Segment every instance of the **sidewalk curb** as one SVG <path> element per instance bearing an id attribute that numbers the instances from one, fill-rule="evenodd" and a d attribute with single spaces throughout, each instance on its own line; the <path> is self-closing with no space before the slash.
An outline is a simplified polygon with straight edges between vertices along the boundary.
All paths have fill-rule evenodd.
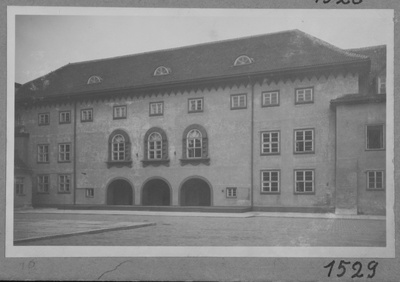
<path id="1" fill-rule="evenodd" d="M 190 212 L 177 212 L 155 211 L 131 211 L 109 210 L 70 210 L 48 209 L 37 209 L 35 210 L 27 210 L 13 211 L 17 214 L 30 214 L 34 213 L 39 214 L 88 214 L 99 215 L 103 214 L 110 215 L 126 215 L 149 216 L 162 216 L 195 217 L 243 218 L 264 217 L 300 218 L 332 219 L 342 219 L 365 220 L 385 220 L 387 216 L 371 215 L 351 215 L 327 213 L 295 213 L 273 212 L 259 212 L 255 211 L 240 213 L 212 213 Z"/>
<path id="2" fill-rule="evenodd" d="M 83 231 L 79 231 L 77 232 L 60 234 L 50 235 L 20 239 L 14 240 L 14 244 L 25 243 L 37 241 L 46 239 L 52 239 L 61 238 L 80 235 L 101 233 L 111 231 L 115 231 L 131 229 L 135 229 L 143 227 L 154 226 L 157 224 L 155 223 L 141 223 L 143 224 L 139 224 L 123 226 L 114 227 L 98 229 Z"/>

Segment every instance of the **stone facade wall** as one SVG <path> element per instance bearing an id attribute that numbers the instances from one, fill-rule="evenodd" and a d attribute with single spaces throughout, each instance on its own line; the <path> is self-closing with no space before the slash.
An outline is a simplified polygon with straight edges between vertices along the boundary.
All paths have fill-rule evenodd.
<path id="1" fill-rule="evenodd" d="M 250 104 L 249 86 L 237 88 L 213 89 L 209 91 L 203 91 L 136 97 L 125 99 L 78 103 L 77 108 L 77 185 L 76 204 L 106 204 L 107 185 L 113 180 L 118 178 L 127 179 L 134 187 L 134 205 L 140 205 L 142 185 L 150 178 L 159 177 L 165 179 L 172 188 L 172 205 L 179 205 L 179 188 L 185 179 L 194 176 L 199 176 L 208 180 L 212 187 L 213 206 L 250 206 L 250 150 L 251 130 L 250 126 L 251 108 L 231 110 L 230 103 L 231 94 L 247 94 L 247 103 Z M 58 111 L 67 109 L 73 111 L 73 104 L 68 105 L 47 107 L 38 109 L 34 108 L 24 113 L 27 131 L 32 132 L 30 140 L 30 154 L 36 157 L 38 144 L 50 143 L 50 164 L 37 164 L 35 160 L 31 162 L 35 174 L 50 174 L 51 188 L 49 194 L 35 194 L 34 202 L 40 204 L 73 204 L 73 194 L 58 194 L 57 189 L 57 173 L 73 173 L 73 162 L 65 163 L 57 163 L 57 143 L 70 142 L 73 146 L 73 121 L 69 124 L 58 124 Z M 211 165 L 181 165 L 183 131 L 192 124 L 198 124 L 204 127 L 208 136 L 208 153 Z M 164 130 L 168 139 L 169 166 L 149 167 L 144 168 L 141 161 L 144 157 L 144 136 L 149 128 L 158 127 Z M 123 129 L 129 136 L 131 144 L 132 167 L 113 167 L 107 168 L 109 135 L 116 129 Z M 204 111 L 197 113 L 188 113 L 188 98 L 204 97 Z M 164 101 L 164 116 L 149 116 L 149 102 Z M 127 119 L 113 120 L 113 109 L 114 105 L 127 105 Z M 93 107 L 94 122 L 80 122 L 80 110 Z M 50 112 L 50 126 L 37 126 L 37 115 L 42 112 Z M 225 187 L 237 187 L 237 198 L 226 198 Z M 85 190 L 80 188 L 95 188 L 94 198 L 85 198 Z"/>
<path id="2" fill-rule="evenodd" d="M 386 154 L 386 150 L 366 150 L 366 125 L 386 124 L 386 116 L 385 103 L 373 104 L 343 105 L 337 106 L 337 183 L 338 190 L 337 195 L 337 207 L 340 209 L 352 209 L 357 211 L 362 214 L 385 214 L 386 195 L 385 190 L 372 191 L 367 189 L 367 171 L 374 170 L 385 170 Z"/>
<path id="3" fill-rule="evenodd" d="M 335 113 L 330 108 L 330 100 L 334 99 L 345 94 L 358 92 L 358 75 L 347 74 L 347 75 L 332 76 L 300 80 L 274 83 L 256 88 L 254 108 L 255 112 L 254 149 L 254 207 L 309 207 L 320 206 L 329 207 L 335 205 L 335 162 Z M 315 183 L 315 194 L 294 194 L 295 187 L 294 174 L 294 169 L 314 169 Z M 315 136 L 314 145 L 314 153 L 300 154 L 294 153 L 294 129 L 313 128 Z M 276 169 L 280 170 L 280 194 L 261 194 L 261 179 L 260 170 Z M 261 155 L 261 131 L 280 130 L 280 155 Z M 314 87 L 314 102 L 309 104 L 295 104 L 295 88 Z M 280 90 L 280 105 L 275 107 L 262 107 L 261 95 L 262 91 L 273 91 Z"/>

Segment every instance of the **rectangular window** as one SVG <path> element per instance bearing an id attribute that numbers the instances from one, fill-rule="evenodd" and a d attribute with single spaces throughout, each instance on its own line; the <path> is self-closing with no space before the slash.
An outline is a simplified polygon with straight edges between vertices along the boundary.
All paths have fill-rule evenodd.
<path id="1" fill-rule="evenodd" d="M 71 112 L 69 111 L 63 111 L 59 113 L 59 122 L 60 124 L 71 123 Z"/>
<path id="2" fill-rule="evenodd" d="M 93 121 L 93 109 L 82 109 L 81 112 L 81 122 L 89 122 Z"/>
<path id="3" fill-rule="evenodd" d="M 59 144 L 59 159 L 58 157 L 59 162 L 70 162 L 71 149 L 71 145 L 69 144 Z"/>
<path id="4" fill-rule="evenodd" d="M 378 94 L 385 94 L 386 92 L 386 76 L 380 76 L 382 77 L 378 77 Z"/>
<path id="5" fill-rule="evenodd" d="M 196 112 L 202 112 L 203 110 L 203 98 L 197 98 L 193 99 L 188 99 L 188 111 L 189 113 Z"/>
<path id="6" fill-rule="evenodd" d="M 113 118 L 116 119 L 126 119 L 127 115 L 127 107 L 125 106 L 114 106 L 113 111 Z"/>
<path id="7" fill-rule="evenodd" d="M 42 113 L 38 115 L 38 124 L 41 125 L 49 125 L 50 121 L 50 114 L 48 113 Z"/>
<path id="8" fill-rule="evenodd" d="M 227 187 L 226 190 L 226 197 L 229 198 L 236 198 L 237 196 L 237 188 L 235 187 Z"/>
<path id="9" fill-rule="evenodd" d="M 71 184 L 71 176 L 69 175 L 59 175 L 58 179 L 59 181 L 58 191 L 62 193 L 68 193 L 70 192 Z"/>
<path id="10" fill-rule="evenodd" d="M 310 193 L 314 193 L 314 170 L 295 170 L 295 193 L 303 193 L 301 194 Z"/>
<path id="11" fill-rule="evenodd" d="M 150 116 L 158 116 L 163 115 L 163 102 L 153 102 L 149 104 L 150 110 Z"/>
<path id="12" fill-rule="evenodd" d="M 314 103 L 313 102 L 313 89 L 311 86 L 310 88 L 306 88 L 296 89 L 296 98 L 295 96 L 296 104 Z"/>
<path id="13" fill-rule="evenodd" d="M 303 129 L 299 130 L 295 130 L 294 132 L 295 137 L 295 153 L 313 153 L 314 151 L 314 129 Z"/>
<path id="14" fill-rule="evenodd" d="M 15 191 L 16 195 L 17 195 L 21 196 L 25 194 L 24 191 L 24 178 L 22 177 L 15 177 Z"/>
<path id="15" fill-rule="evenodd" d="M 279 91 L 272 91 L 270 92 L 263 92 L 262 95 L 262 107 L 278 106 L 279 104 Z"/>
<path id="16" fill-rule="evenodd" d="M 37 162 L 40 163 L 48 163 L 49 161 L 49 145 L 47 144 L 40 144 L 39 146 L 38 144 L 38 149 Z"/>
<path id="17" fill-rule="evenodd" d="M 91 198 L 95 197 L 94 196 L 94 188 L 86 188 L 86 197 Z"/>
<path id="18" fill-rule="evenodd" d="M 370 190 L 383 190 L 384 188 L 384 171 L 367 171 L 367 189 Z"/>
<path id="19" fill-rule="evenodd" d="M 247 95 L 245 94 L 234 94 L 236 95 L 231 95 L 231 109 L 243 109 L 247 107 Z"/>
<path id="20" fill-rule="evenodd" d="M 366 132 L 367 138 L 366 142 L 367 150 L 375 150 L 384 149 L 384 125 L 367 125 Z"/>
<path id="21" fill-rule="evenodd" d="M 280 191 L 280 171 L 278 170 L 267 170 L 265 171 L 261 171 L 261 193 L 279 193 Z"/>
<path id="22" fill-rule="evenodd" d="M 49 175 L 39 175 L 37 178 L 38 182 L 37 191 L 40 193 L 48 193 L 49 191 Z"/>
<path id="23" fill-rule="evenodd" d="M 270 132 L 262 132 L 261 135 L 261 153 L 262 155 L 273 154 L 279 154 L 280 152 L 280 148 L 279 143 L 280 145 L 279 135 L 280 131 L 272 131 Z"/>

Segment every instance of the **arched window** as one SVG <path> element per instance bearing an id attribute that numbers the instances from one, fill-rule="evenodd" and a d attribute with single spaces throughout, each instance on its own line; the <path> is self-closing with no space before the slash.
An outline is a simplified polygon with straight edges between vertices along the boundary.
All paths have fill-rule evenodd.
<path id="1" fill-rule="evenodd" d="M 208 156 L 208 139 L 206 130 L 201 125 L 195 124 L 186 128 L 183 135 L 182 146 L 183 144 L 182 151 L 182 155 L 181 164 L 184 165 L 188 164 L 197 165 L 201 163 L 209 165 L 210 160 Z"/>
<path id="2" fill-rule="evenodd" d="M 98 76 L 92 76 L 88 79 L 87 84 L 93 84 L 100 83 L 102 82 L 102 78 Z"/>
<path id="3" fill-rule="evenodd" d="M 154 133 L 151 133 L 148 139 L 148 158 L 149 160 L 153 159 L 161 159 L 162 157 L 162 138 L 160 134 L 156 132 L 152 132 Z"/>
<path id="4" fill-rule="evenodd" d="M 158 76 L 167 75 L 171 73 L 171 69 L 168 68 L 164 66 L 159 66 L 154 72 L 153 76 Z"/>
<path id="5" fill-rule="evenodd" d="M 156 166 L 162 165 L 169 166 L 168 149 L 168 142 L 166 133 L 162 129 L 157 127 L 153 127 L 148 130 L 145 135 L 144 140 L 144 158 L 142 161 L 144 167 L 151 165 Z"/>
<path id="6" fill-rule="evenodd" d="M 118 129 L 111 134 L 109 138 L 109 158 L 107 163 L 109 167 L 115 166 L 119 167 L 126 166 L 131 167 L 132 164 L 130 146 L 131 146 L 128 134 L 125 131 Z"/>
<path id="7" fill-rule="evenodd" d="M 196 129 L 192 129 L 194 130 L 189 131 L 186 141 L 187 141 L 187 158 L 201 158 L 202 156 L 202 136 L 200 131 Z"/>
<path id="8" fill-rule="evenodd" d="M 245 55 L 241 55 L 243 56 L 240 56 L 235 60 L 234 65 L 235 66 L 245 65 L 250 64 L 254 62 L 254 59 L 251 58 Z"/>
<path id="9" fill-rule="evenodd" d="M 119 135 L 115 135 L 112 140 L 112 161 L 124 161 L 125 159 L 125 139 L 122 135 L 118 134 Z"/>

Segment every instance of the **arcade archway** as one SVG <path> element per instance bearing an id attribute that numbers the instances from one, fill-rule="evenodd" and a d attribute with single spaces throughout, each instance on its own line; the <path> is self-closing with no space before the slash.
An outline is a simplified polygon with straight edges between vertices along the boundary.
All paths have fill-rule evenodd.
<path id="1" fill-rule="evenodd" d="M 133 200 L 134 197 L 133 192 L 133 188 L 131 184 L 126 180 L 122 179 L 116 179 L 111 182 L 108 186 L 107 191 L 107 205 L 132 205 L 134 201 Z"/>
<path id="2" fill-rule="evenodd" d="M 153 179 L 147 181 L 144 185 L 142 191 L 142 205 L 149 206 L 167 206 L 171 205 L 171 192 L 170 187 L 166 181 L 162 179 L 157 178 Z"/>
<path id="3" fill-rule="evenodd" d="M 211 190 L 212 190 L 209 184 L 206 180 L 199 178 L 195 177 L 187 180 L 181 185 L 180 194 L 180 206 L 211 206 L 211 201 L 212 203 L 211 197 L 212 195 Z"/>

